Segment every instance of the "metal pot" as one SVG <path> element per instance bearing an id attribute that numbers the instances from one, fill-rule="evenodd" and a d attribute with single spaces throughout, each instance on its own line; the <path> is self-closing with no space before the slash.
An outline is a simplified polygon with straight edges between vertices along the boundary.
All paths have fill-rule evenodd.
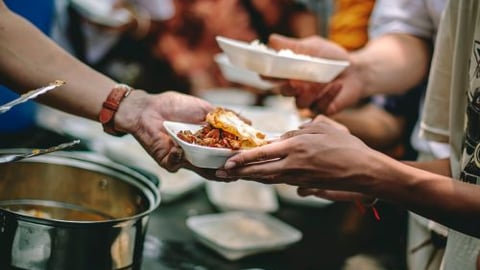
<path id="1" fill-rule="evenodd" d="M 103 159 L 92 159 L 81 154 L 66 152 L 60 152 L 17 162 L 0 165 L 0 269 L 67 269 L 71 270 L 100 269 L 140 269 L 143 245 L 150 212 L 158 206 L 160 199 L 157 188 L 148 178 L 134 170 Z M 31 216 L 33 210 L 35 215 L 41 212 L 41 217 Z"/>

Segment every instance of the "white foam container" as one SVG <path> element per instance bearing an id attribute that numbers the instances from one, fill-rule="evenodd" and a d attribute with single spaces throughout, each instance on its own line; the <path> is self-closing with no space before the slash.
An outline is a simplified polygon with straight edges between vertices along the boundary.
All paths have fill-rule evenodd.
<path id="1" fill-rule="evenodd" d="M 244 85 L 253 87 L 260 90 L 266 90 L 271 89 L 277 85 L 273 83 L 262 79 L 257 73 L 245 68 L 243 68 L 231 64 L 226 54 L 222 53 L 215 55 L 214 60 L 218 65 L 223 75 L 226 80 Z"/>
<path id="2" fill-rule="evenodd" d="M 302 233 L 289 225 L 271 216 L 256 212 L 226 212 L 228 213 L 212 214 L 189 217 L 186 222 L 187 226 L 194 234 L 200 242 L 229 260 L 236 260 L 250 255 L 277 250 L 281 250 L 298 241 L 302 238 Z"/>
<path id="3" fill-rule="evenodd" d="M 245 68 L 263 75 L 276 78 L 291 79 L 295 79 L 323 83 L 330 82 L 342 72 L 349 65 L 349 61 L 334 60 L 315 57 L 310 57 L 302 55 L 297 55 L 293 53 L 287 54 L 281 54 L 271 49 L 263 48 L 258 47 L 246 42 L 219 36 L 217 36 L 216 40 L 219 46 L 228 57 L 229 61 L 234 65 L 243 68 Z"/>
<path id="4" fill-rule="evenodd" d="M 221 211 L 233 211 L 240 210 L 264 212 L 274 212 L 278 210 L 278 202 L 275 190 L 273 186 L 251 181 L 241 180 L 229 183 L 208 181 L 206 184 L 206 191 L 208 199 L 215 207 Z"/>

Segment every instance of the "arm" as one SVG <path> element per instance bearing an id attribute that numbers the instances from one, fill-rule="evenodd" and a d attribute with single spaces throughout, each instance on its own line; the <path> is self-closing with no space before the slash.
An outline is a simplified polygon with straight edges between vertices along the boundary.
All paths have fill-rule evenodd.
<path id="1" fill-rule="evenodd" d="M 436 173 L 449 174 L 449 160 L 444 160 L 427 163 L 403 163 L 371 149 L 358 139 L 346 132 L 325 123 L 318 123 L 286 134 L 280 141 L 239 153 L 228 160 L 223 169 L 217 172 L 217 176 L 235 177 L 244 179 L 248 178 L 265 183 L 285 183 L 306 188 L 316 188 L 327 190 L 345 191 L 364 194 L 401 205 L 408 209 L 446 225 L 456 230 L 478 237 L 480 236 L 480 186 L 465 183 L 446 176 L 422 170 L 429 168 Z"/>
<path id="2" fill-rule="evenodd" d="M 422 79 L 426 77 L 430 63 L 431 51 L 426 41 L 413 35 L 403 34 L 389 34 L 369 41 L 365 47 L 352 53 L 350 59 L 352 64 L 352 68 L 356 70 L 355 74 L 361 82 L 363 97 L 379 93 L 390 94 L 395 94 L 402 93 L 412 88 L 420 83 Z"/>
<path id="3" fill-rule="evenodd" d="M 345 108 L 353 105 L 363 98 L 375 94 L 383 93 L 390 94 L 397 94 L 405 92 L 420 83 L 427 74 L 430 61 L 430 49 L 427 41 L 412 35 L 402 34 L 389 34 L 369 41 L 365 47 L 355 52 L 348 52 L 335 43 L 319 37 L 312 37 L 301 39 L 286 38 L 279 35 L 272 35 L 269 39 L 269 45 L 274 49 L 288 48 L 298 53 L 332 59 L 350 60 L 350 65 L 335 79 L 331 83 L 322 84 L 300 81 L 289 81 L 289 87 L 282 89 L 282 94 L 296 97 L 297 104 L 300 108 L 309 107 L 315 111 L 324 112 L 328 114 L 333 114 Z M 338 91 L 334 86 L 341 86 L 342 90 Z M 327 93 L 335 91 L 333 98 Z M 333 100 L 324 101 L 328 98 Z"/>
<path id="4" fill-rule="evenodd" d="M 411 166 L 415 168 L 427 171 L 433 173 L 449 177 L 451 177 L 451 173 L 450 160 L 448 159 L 439 159 L 437 160 L 427 161 L 417 162 L 407 161 L 403 161 L 404 164 Z"/>
<path id="5" fill-rule="evenodd" d="M 0 81 L 11 88 L 20 92 L 46 84 L 57 79 L 65 80 L 67 84 L 61 88 L 39 97 L 39 101 L 73 114 L 96 120 L 103 103 L 116 82 L 105 76 L 95 71 L 68 54 L 26 21 L 8 10 L 3 1 L 0 0 Z M 172 92 L 167 92 L 153 96 L 141 90 L 135 90 L 121 104 L 114 118 L 116 130 L 132 133 L 154 159 L 163 166 L 171 170 L 178 169 L 178 158 L 169 154 L 174 145 L 162 127 L 163 120 L 191 122 L 201 122 L 212 107 L 205 101 L 192 97 Z"/>
<path id="6" fill-rule="evenodd" d="M 415 212 L 461 232 L 472 235 L 476 237 L 480 237 L 480 221 L 478 218 L 480 211 L 480 186 L 465 183 L 452 178 L 429 172 L 406 165 L 392 159 L 374 158 L 373 162 L 379 162 L 377 168 L 372 171 L 372 174 L 381 173 L 377 176 L 371 175 L 374 185 L 371 189 L 373 196 L 381 194 L 381 198 L 386 199 L 394 203 L 398 203 Z M 448 171 L 449 167 L 449 162 L 445 160 L 438 161 L 437 165 L 442 166 L 440 171 Z M 417 164 L 416 166 L 423 167 L 425 166 L 430 167 L 434 163 L 428 164 Z M 380 166 L 386 166 L 387 170 L 378 168 Z"/>
<path id="7" fill-rule="evenodd" d="M 57 79 L 61 79 L 67 82 L 64 87 L 38 99 L 63 110 L 93 119 L 98 115 L 102 103 L 116 82 L 98 73 L 77 60 L 61 49 L 28 22 L 7 9 L 4 3 L 0 0 L 0 74 L 2 82 L 11 88 L 21 91 L 32 89 Z"/>

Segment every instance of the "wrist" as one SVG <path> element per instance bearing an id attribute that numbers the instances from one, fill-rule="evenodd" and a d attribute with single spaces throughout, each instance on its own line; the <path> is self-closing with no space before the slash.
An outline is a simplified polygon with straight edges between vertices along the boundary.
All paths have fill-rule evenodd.
<path id="1" fill-rule="evenodd" d="M 359 51 L 350 53 L 349 62 L 350 60 L 350 65 L 346 71 L 352 74 L 350 76 L 352 83 L 358 91 L 360 98 L 364 98 L 370 96 L 371 94 L 368 87 L 369 83 L 369 78 L 368 67 L 364 61 L 364 57 L 361 51 Z"/>
<path id="2" fill-rule="evenodd" d="M 144 109 L 146 108 L 148 100 L 148 95 L 145 91 L 136 89 L 137 90 L 132 91 L 128 97 L 124 99 L 124 100 L 120 105 L 114 118 L 114 123 L 115 129 L 119 132 L 128 133 L 132 133 L 136 130 L 138 130 L 138 126 L 140 122 L 141 115 Z"/>
<path id="3" fill-rule="evenodd" d="M 98 118 L 99 121 L 102 125 L 105 132 L 112 135 L 117 136 L 121 136 L 125 134 L 121 132 L 115 127 L 114 120 L 120 105 L 125 98 L 128 97 L 133 89 L 129 86 L 124 84 L 117 84 L 112 87 L 110 92 L 105 100 L 102 104 L 102 107 L 99 113 Z"/>

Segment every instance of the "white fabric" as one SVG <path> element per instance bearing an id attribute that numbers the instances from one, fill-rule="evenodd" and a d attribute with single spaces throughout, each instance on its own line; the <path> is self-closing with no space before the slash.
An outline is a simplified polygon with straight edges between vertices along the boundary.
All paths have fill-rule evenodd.
<path id="1" fill-rule="evenodd" d="M 147 11 L 153 20 L 165 20 L 169 19 L 173 17 L 175 13 L 175 7 L 171 0 L 136 0 L 136 4 L 140 7 Z"/>
<path id="2" fill-rule="evenodd" d="M 389 0 L 377 0 L 370 22 L 369 36 L 373 38 L 386 34 L 399 33 L 409 34 L 433 41 L 435 40 L 441 16 L 446 4 L 447 0 L 397 0 L 393 1 Z M 412 147 L 419 152 L 430 154 L 437 158 L 444 158 L 449 156 L 449 148 L 448 144 L 441 144 L 423 139 L 419 137 L 420 122 L 418 121 L 412 133 L 411 139 Z M 420 119 L 422 114 L 423 97 L 422 98 L 420 108 Z"/>
<path id="3" fill-rule="evenodd" d="M 476 90 L 480 85 L 480 76 L 478 67 L 480 60 L 480 5 L 478 0 L 451 0 L 444 20 L 441 25 L 430 78 L 424 110 L 425 116 L 422 121 L 422 134 L 427 138 L 432 138 L 449 141 L 451 145 L 451 164 L 454 178 L 458 179 L 463 178 L 479 185 L 480 171 L 478 164 L 478 156 L 472 154 L 480 145 L 478 141 L 465 139 L 470 132 L 467 123 L 467 119 L 471 123 L 478 123 L 479 113 L 466 114 L 467 104 L 476 107 L 476 98 L 472 97 L 478 94 Z M 480 249 L 480 239 L 468 236 L 450 229 L 444 259 L 444 270 L 476 270 L 476 264 Z M 445 137 L 443 131 L 449 131 L 449 136 Z M 439 129 L 443 133 L 438 133 L 434 131 Z"/>
<path id="4" fill-rule="evenodd" d="M 104 31 L 92 25 L 87 23 L 83 23 L 82 26 L 85 35 L 85 39 L 86 53 L 85 57 L 86 62 L 90 64 L 95 64 L 102 59 L 117 42 L 120 38 L 122 34 L 115 32 L 110 32 Z"/>
<path id="5" fill-rule="evenodd" d="M 387 0 L 377 0 L 370 21 L 370 38 L 374 38 L 383 35 L 391 33 L 406 33 L 429 39 L 434 40 L 438 27 L 442 12 L 445 6 L 446 0 Z"/>
<path id="6" fill-rule="evenodd" d="M 420 136 L 421 122 L 420 119 L 416 124 L 412 133 L 410 141 L 412 145 L 412 147 L 420 153 L 424 153 L 428 154 L 432 156 L 432 158 L 439 159 L 448 158 L 450 155 L 450 147 L 448 143 L 442 143 L 430 140 L 426 140 Z M 422 96 L 420 107 L 420 112 L 423 112 L 423 107 L 424 97 Z M 441 133 L 448 136 L 448 131 L 440 130 L 436 130 L 436 132 Z M 421 113 L 418 119 L 422 118 Z"/>
<path id="7" fill-rule="evenodd" d="M 426 39 L 433 43 L 436 37 L 441 16 L 446 4 L 447 0 L 377 0 L 370 22 L 369 36 L 373 38 L 388 34 L 399 33 L 412 35 Z M 410 212 L 409 219 L 407 241 L 407 268 L 413 270 L 420 269 L 437 270 L 442 261 L 443 249 L 438 250 L 431 244 L 425 245 L 412 253 L 411 251 L 417 248 L 419 244 L 426 241 L 431 238 L 431 231 L 434 231 L 442 235 L 446 235 L 446 228 L 434 222 Z M 419 154 L 419 159 L 423 161 L 435 158 L 445 158 L 449 156 L 450 152 L 449 144 L 434 142 L 419 137 L 420 121 L 417 121 L 411 136 L 411 142 L 412 146 Z M 422 113 L 423 95 L 420 102 L 420 111 Z M 429 262 L 431 255 L 435 254 L 433 261 Z"/>

